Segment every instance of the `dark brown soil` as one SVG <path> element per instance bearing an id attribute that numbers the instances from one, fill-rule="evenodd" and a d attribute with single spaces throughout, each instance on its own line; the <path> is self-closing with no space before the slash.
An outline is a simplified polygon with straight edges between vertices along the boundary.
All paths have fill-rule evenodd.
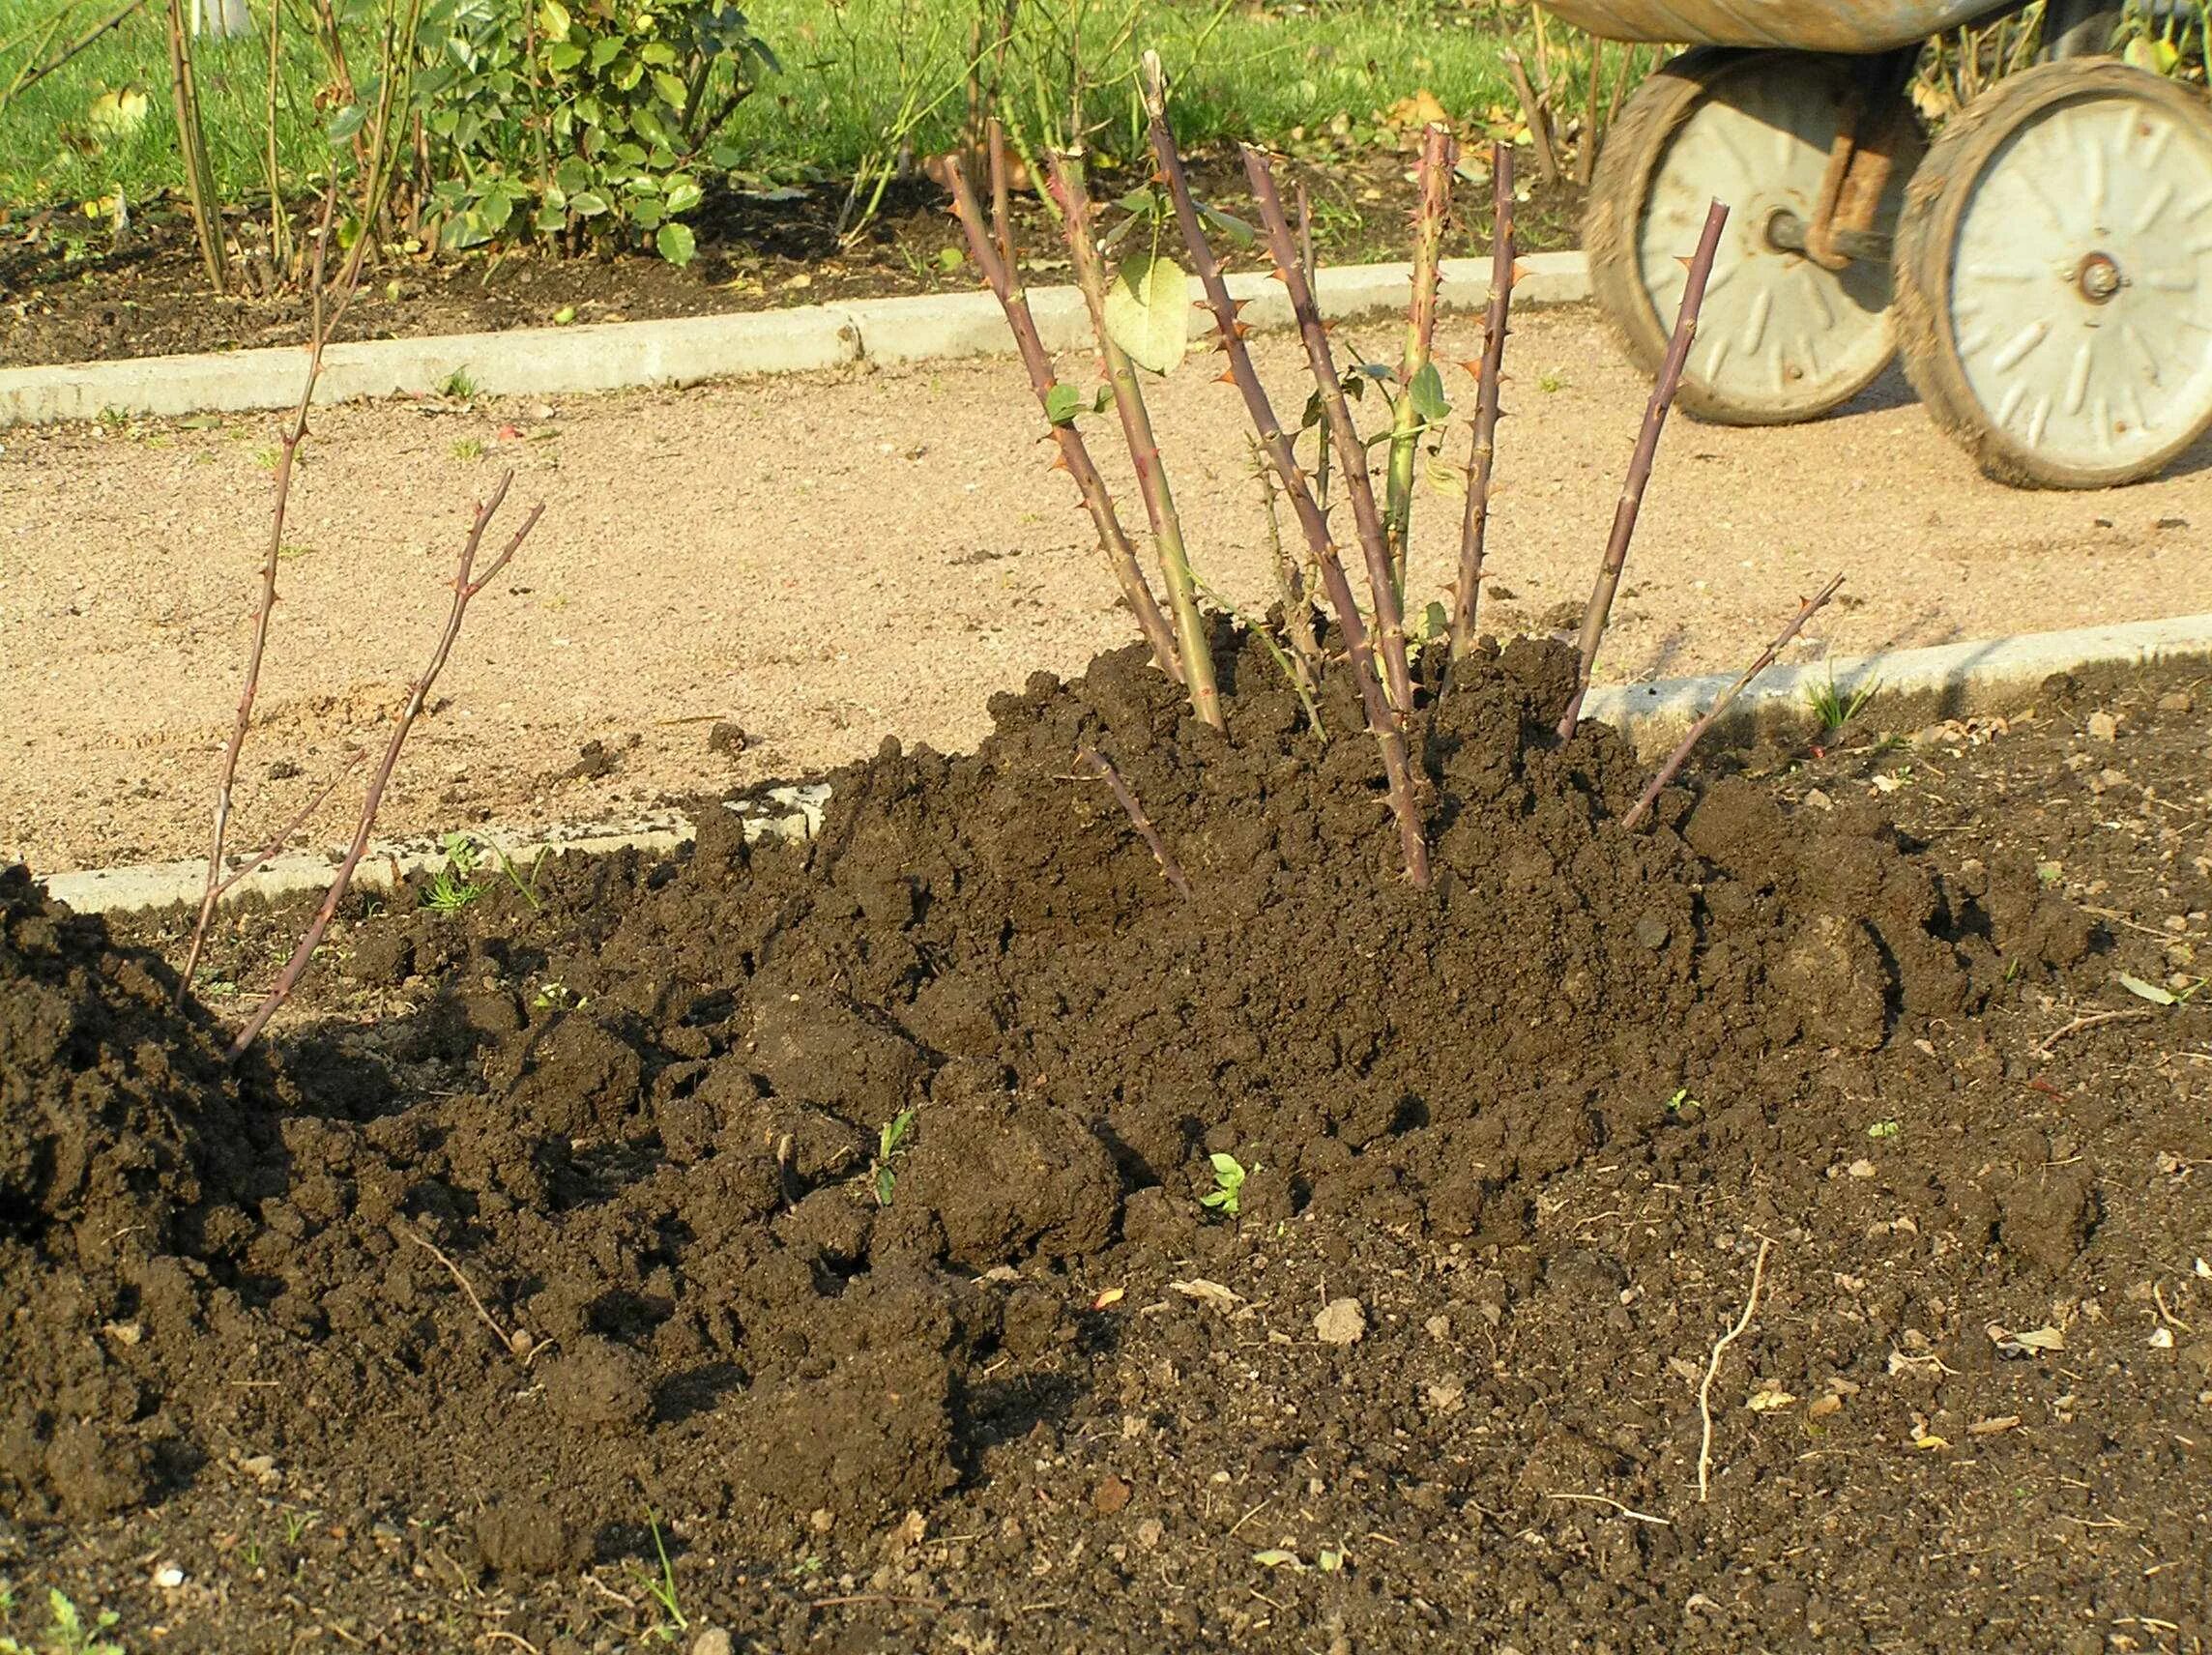
<path id="1" fill-rule="evenodd" d="M 2211 1013 L 2117 990 L 2198 979 L 2212 897 L 2204 719 L 2170 683 L 2106 699 L 2053 684 L 2033 719 L 1752 760 L 1783 773 L 1670 795 L 1655 829 L 1617 828 L 1644 772 L 1606 730 L 1554 743 L 1562 653 L 1520 643 L 1424 718 L 1440 885 L 1423 895 L 1396 880 L 1372 742 L 1316 740 L 1256 650 L 1236 659 L 1227 738 L 1188 722 L 1133 650 L 993 703 L 998 731 L 973 758 L 896 750 L 841 776 L 824 833 L 806 850 L 750 851 L 715 815 L 686 857 L 566 861 L 448 915 L 410 907 L 353 925 L 286 1037 L 227 1077 L 204 1013 L 167 1011 L 161 962 L 11 881 L 0 891 L 0 1281 L 18 1312 L 0 1325 L 0 1557 L 31 1628 L 50 1583 L 118 1612 L 132 1648 L 291 1647 L 623 1649 L 723 1627 L 742 1649 L 2197 1648 L 2212 1629 L 2212 1264 Z M 1072 773 L 1079 740 L 1117 763 L 1199 890 L 1179 902 L 1104 789 Z M 247 918 L 222 944 L 257 980 L 277 920 Z M 1700 1498 L 1700 1381 L 1737 1319 L 1710 1387 L 1709 1499 Z M 1217 1153 L 1245 1170 L 1236 1214 L 1205 1208 Z"/>
<path id="2" fill-rule="evenodd" d="M 891 295 L 973 290 L 960 234 L 942 192 L 920 179 L 895 189 L 856 246 L 841 248 L 836 224 L 847 195 L 844 185 L 714 195 L 695 220 L 701 255 L 684 269 L 643 255 L 607 260 L 529 255 L 402 260 L 371 274 L 340 328 L 340 338 L 398 337 L 551 326 L 564 310 L 578 324 L 752 310 Z M 173 201 L 140 209 L 129 244 L 112 251 L 103 233 L 84 242 L 85 222 L 70 209 L 0 221 L 0 367 L 301 343 L 307 330 L 306 308 L 294 295 L 211 297 L 183 206 Z M 1318 253 L 1332 264 L 1404 258 L 1414 192 L 1404 177 L 1410 158 L 1375 151 L 1291 169 L 1328 210 L 1317 221 Z M 1542 189 L 1519 210 L 1519 240 L 1530 251 L 1575 244 L 1580 192 L 1566 183 Z M 1058 230 L 1033 196 L 1016 197 L 1017 233 L 1036 281 L 1069 279 Z M 1249 206 L 1241 166 L 1224 155 L 1194 168 L 1201 189 L 1232 213 Z M 1447 252 L 1456 256 L 1489 245 L 1489 192 L 1465 189 L 1461 231 Z M 233 214 L 232 239 L 250 246 L 262 232 L 248 215 Z M 1133 188 L 1107 178 L 1101 188 Z"/>

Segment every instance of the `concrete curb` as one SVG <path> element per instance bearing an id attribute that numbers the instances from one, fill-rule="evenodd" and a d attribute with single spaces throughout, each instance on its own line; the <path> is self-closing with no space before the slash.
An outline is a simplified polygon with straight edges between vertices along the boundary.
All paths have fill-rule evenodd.
<path id="1" fill-rule="evenodd" d="M 1882 721 L 1894 727 L 2018 708 L 2019 698 L 2057 672 L 2110 678 L 2154 665 L 2200 662 L 2212 668 L 2212 614 L 1926 648 L 1771 669 L 1750 687 L 1706 740 L 1715 745 L 1805 724 L 1807 691 L 1831 682 L 1846 697 L 1864 685 L 1879 685 Z M 1664 755 L 1733 680 L 1732 673 L 1593 688 L 1585 714 L 1620 728 L 1647 760 Z M 186 861 L 51 875 L 44 882 L 50 891 L 81 912 L 137 911 L 198 900 L 205 864 Z M 478 834 L 525 866 L 542 852 L 667 851 L 693 838 L 695 826 L 678 814 L 643 824 L 582 824 L 554 828 Z M 830 791 L 826 783 L 774 788 L 725 804 L 744 819 L 747 839 L 807 837 L 819 828 Z M 305 854 L 276 858 L 241 884 L 226 900 L 268 899 L 326 888 L 335 864 Z M 445 853 L 437 837 L 422 837 L 377 846 L 356 873 L 366 888 L 389 888 L 406 874 L 443 864 Z"/>
<path id="2" fill-rule="evenodd" d="M 994 298 L 979 292 L 866 301 L 769 311 L 577 327 L 354 342 L 329 347 L 317 390 L 317 402 L 431 393 L 460 372 L 487 396 L 537 396 L 651 387 L 680 387 L 723 377 L 814 371 L 863 362 L 890 365 L 1009 353 L 1012 343 Z M 296 402 L 305 355 L 298 346 L 0 370 L 0 427 L 96 419 L 105 413 L 153 418 L 289 408 Z M 1404 307 L 1411 268 L 1403 263 L 1331 268 L 1319 277 L 1318 296 L 1325 316 L 1345 320 Z M 1526 255 L 1514 295 L 1528 306 L 1575 303 L 1590 296 L 1585 255 L 1569 252 Z M 1090 340 L 1089 317 L 1075 288 L 1033 289 L 1031 305 L 1048 349 L 1075 349 Z M 1262 275 L 1232 276 L 1232 295 L 1251 302 L 1244 318 L 1260 327 L 1287 327 L 1291 318 L 1280 286 Z M 1458 308 L 1477 307 L 1488 299 L 1488 260 L 1443 260 L 1442 303 Z"/>

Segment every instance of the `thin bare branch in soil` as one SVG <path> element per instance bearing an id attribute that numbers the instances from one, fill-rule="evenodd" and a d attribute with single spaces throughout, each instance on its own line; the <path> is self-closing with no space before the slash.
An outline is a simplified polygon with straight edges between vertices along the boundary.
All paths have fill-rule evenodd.
<path id="1" fill-rule="evenodd" d="M 408 736 L 451 653 L 473 598 L 504 570 L 543 513 L 542 504 L 534 507 L 502 550 L 480 574 L 474 567 L 486 530 L 502 505 L 514 476 L 509 471 L 484 504 L 478 507 L 458 562 L 447 622 L 424 672 L 416 682 L 398 718 L 364 801 L 352 842 L 307 929 L 274 986 L 232 1041 L 231 1060 L 241 1057 L 272 1017 L 287 1002 L 335 915 L 366 848 L 381 802 Z"/>
<path id="2" fill-rule="evenodd" d="M 1698 316 L 1729 208 L 1718 200 L 1712 201 L 1696 252 L 1688 262 L 1685 287 L 1669 348 L 1651 392 L 1593 592 L 1586 611 L 1580 638 L 1577 684 L 1557 728 L 1562 741 L 1573 736 L 1627 554 L 1660 438 L 1696 334 Z"/>
<path id="3" fill-rule="evenodd" d="M 297 452 L 306 434 L 309 412 L 330 334 L 358 285 L 358 267 L 348 263 L 334 286 L 326 288 L 325 272 L 336 203 L 335 182 L 325 193 L 320 222 L 315 233 L 309 282 L 310 315 L 309 357 L 304 383 L 288 427 L 279 436 L 270 531 L 263 561 L 259 597 L 249 642 L 245 677 L 232 729 L 218 771 L 210 851 L 203 893 L 176 991 L 180 1004 L 192 981 L 218 900 L 224 888 L 223 868 L 237 773 L 249 727 L 277 595 L 277 577 Z"/>
<path id="4" fill-rule="evenodd" d="M 1756 1259 L 1746 1304 L 1740 1317 L 1714 1344 L 1699 1392 L 1699 1404 L 1702 1425 L 1701 1443 L 1698 1460 L 1699 1498 L 1702 1504 L 1708 1498 L 1713 1423 L 1710 1407 L 1710 1393 L 1726 1349 L 1747 1330 L 1756 1312 L 1765 1265 L 1773 1244 L 1770 1238 L 1761 1238 Z"/>
<path id="5" fill-rule="evenodd" d="M 2109 1023 L 2141 1021 L 2159 1015 L 2156 1011 L 2146 1008 L 2110 1010 L 2077 1017 L 2040 1042 L 2034 1050 L 2037 1057 L 2047 1057 L 2057 1044 L 2075 1034 Z"/>
<path id="6" fill-rule="evenodd" d="M 226 270 L 220 223 L 220 202 L 206 145 L 202 106 L 198 91 L 191 42 L 185 18 L 185 0 L 168 0 L 166 24 L 172 83 L 172 106 L 177 128 L 188 197 L 204 271 L 213 291 L 219 296 L 226 291 Z"/>
<path id="7" fill-rule="evenodd" d="M 1004 313 L 1041 410 L 1045 413 L 1063 466 L 1076 481 L 1113 572 L 1161 670 L 1179 684 L 1185 682 L 1173 632 L 1141 571 L 1107 489 L 1070 415 L 1065 421 L 1054 419 L 1053 393 L 1058 385 L 1013 265 L 1003 258 L 964 169 L 955 158 L 947 169 L 959 218 L 971 254 Z"/>
<path id="8" fill-rule="evenodd" d="M 1403 607 L 1416 456 L 1426 421 L 1413 393 L 1414 381 L 1431 366 L 1441 244 L 1451 206 L 1451 181 L 1459 151 L 1448 128 L 1433 124 L 1425 130 L 1418 168 L 1420 197 L 1413 218 L 1412 290 L 1400 365 L 1386 479 L 1385 525 L 1394 592 Z"/>
<path id="9" fill-rule="evenodd" d="M 1652 807 L 1658 797 L 1685 764 L 1696 744 L 1748 685 L 1778 657 L 1812 617 L 1833 597 L 1846 578 L 1839 572 L 1823 589 L 1803 603 L 1795 617 L 1692 726 L 1622 820 L 1623 828 L 1633 828 Z"/>
<path id="10" fill-rule="evenodd" d="M 1184 682 L 1196 715 L 1216 729 L 1224 728 L 1207 624 L 1198 604 L 1179 512 L 1135 367 L 1109 332 L 1106 319 L 1107 279 L 1091 229 L 1087 183 L 1080 156 L 1050 151 L 1046 158 L 1052 190 L 1061 200 L 1062 225 L 1079 289 L 1084 297 L 1126 444 L 1145 503 L 1165 587 Z"/>
<path id="11" fill-rule="evenodd" d="M 1412 687 L 1402 612 L 1385 527 L 1376 502 L 1365 447 L 1352 416 L 1310 281 L 1301 268 L 1298 247 L 1282 206 L 1269 163 L 1262 153 L 1246 145 L 1240 153 L 1255 194 L 1257 214 L 1287 289 L 1351 504 L 1370 584 L 1378 653 L 1392 705 L 1402 714 L 1412 710 Z"/>
<path id="12" fill-rule="evenodd" d="M 218 900 L 259 868 L 282 852 L 291 839 L 331 796 L 340 784 L 366 757 L 365 749 L 354 753 L 322 789 L 310 798 L 277 832 L 263 849 L 232 870 L 223 879 L 215 893 Z M 195 933 L 195 937 L 204 936 L 204 929 Z"/>
<path id="13" fill-rule="evenodd" d="M 1105 781 L 1133 827 L 1149 847 L 1166 879 L 1186 901 L 1194 898 L 1194 892 L 1183 870 L 1143 809 L 1139 800 L 1111 762 L 1090 745 L 1078 748 L 1077 759 Z"/>
<path id="14" fill-rule="evenodd" d="M 1511 296 L 1515 276 L 1513 149 L 1499 141 L 1492 149 L 1495 221 L 1492 276 L 1486 314 L 1486 336 L 1477 377 L 1476 410 L 1472 421 L 1467 495 L 1449 636 L 1451 661 L 1458 662 L 1474 647 L 1495 455 L 1503 351 L 1509 329 Z"/>
<path id="15" fill-rule="evenodd" d="M 1429 862 L 1403 726 L 1376 674 L 1373 651 L 1355 598 L 1324 519 L 1253 364 L 1218 262 L 1206 236 L 1177 144 L 1167 124 L 1165 80 L 1156 53 L 1147 52 L 1142 61 L 1143 93 L 1151 143 L 1185 243 L 1207 297 L 1230 370 L 1262 445 L 1297 517 L 1344 637 L 1349 664 L 1372 731 L 1382 748 L 1393 815 L 1397 821 L 1408 878 L 1418 887 L 1430 884 Z"/>

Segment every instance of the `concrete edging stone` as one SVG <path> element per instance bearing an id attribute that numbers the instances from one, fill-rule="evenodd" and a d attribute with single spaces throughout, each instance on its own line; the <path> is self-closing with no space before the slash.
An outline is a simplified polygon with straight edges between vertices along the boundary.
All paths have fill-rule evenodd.
<path id="1" fill-rule="evenodd" d="M 1831 682 L 1846 698 L 1861 686 L 1878 685 L 1885 722 L 1926 724 L 1975 713 L 2016 710 L 2021 696 L 2059 672 L 2110 678 L 2156 665 L 2212 664 L 2212 614 L 2007 637 L 1771 669 L 1750 687 L 1707 739 L 1718 744 L 1804 724 L 1808 690 Z M 1596 687 L 1586 704 L 1586 715 L 1621 729 L 1648 760 L 1664 755 L 1734 679 L 1730 673 Z M 185 861 L 51 875 L 44 881 L 52 893 L 83 912 L 144 910 L 198 900 L 205 863 Z M 670 851 L 694 837 L 694 824 L 673 813 L 647 824 L 592 824 L 482 834 L 522 863 L 543 851 Z M 725 805 L 744 818 L 747 839 L 806 837 L 819 828 L 830 792 L 826 783 L 775 788 Z M 324 857 L 302 853 L 275 859 L 240 885 L 226 901 L 253 896 L 268 900 L 327 887 L 335 864 Z M 442 842 L 432 835 L 377 846 L 356 873 L 364 888 L 389 888 L 406 874 L 442 863 Z"/>
<path id="2" fill-rule="evenodd" d="M 461 372 L 486 396 L 537 396 L 690 385 L 718 378 L 827 370 L 860 363 L 894 365 L 1010 353 L 1012 342 L 994 298 L 978 293 L 915 296 L 722 315 L 342 343 L 327 348 L 317 402 L 431 393 Z M 161 418 L 289 408 L 296 402 L 305 355 L 298 346 L 0 369 L 0 426 L 94 420 L 104 414 Z M 1395 263 L 1325 269 L 1317 282 L 1321 307 L 1333 320 L 1403 308 L 1411 266 Z M 1577 303 L 1590 296 L 1586 261 L 1580 251 L 1526 255 L 1514 292 L 1528 305 Z M 1077 349 L 1091 338 L 1084 304 L 1075 288 L 1033 288 L 1031 305 L 1048 350 Z M 1263 275 L 1232 276 L 1232 295 L 1251 302 L 1243 317 L 1258 327 L 1285 327 L 1291 318 L 1280 287 Z M 1443 260 L 1441 301 L 1447 307 L 1475 308 L 1487 300 L 1488 260 Z"/>

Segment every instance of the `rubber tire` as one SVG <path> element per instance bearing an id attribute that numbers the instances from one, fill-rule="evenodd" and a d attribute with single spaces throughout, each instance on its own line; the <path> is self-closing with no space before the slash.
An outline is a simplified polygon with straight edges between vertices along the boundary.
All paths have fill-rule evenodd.
<path id="1" fill-rule="evenodd" d="M 1964 447 L 1983 473 L 1996 481 L 2023 488 L 2090 489 L 2123 485 L 2157 476 L 2212 428 L 2212 405 L 2194 427 L 2155 452 L 2124 465 L 2100 469 L 2063 467 L 2024 450 L 1991 423 L 1969 386 L 1957 353 L 1948 299 L 1952 258 L 1959 222 L 1971 185 L 1995 150 L 2033 116 L 2088 90 L 2132 93 L 2210 129 L 2212 120 L 2201 94 L 2109 58 L 2073 58 L 2038 65 L 2006 79 L 1951 118 L 1909 185 L 1896 238 L 1893 310 L 1906 374 L 1938 427 Z"/>
<path id="2" fill-rule="evenodd" d="M 1755 60 L 1771 59 L 1779 73 L 1821 55 L 1777 49 L 1695 46 L 1666 63 L 1631 94 L 1605 138 L 1594 173 L 1583 224 L 1593 299 L 1632 361 L 1647 378 L 1656 378 L 1666 353 L 1673 318 L 1662 319 L 1642 278 L 1638 240 L 1652 175 L 1678 129 L 1726 75 L 1756 71 Z M 1716 394 L 1692 372 L 1685 372 L 1674 405 L 1704 421 L 1737 425 L 1780 425 L 1814 420 L 1856 396 L 1885 372 L 1894 355 L 1885 355 L 1870 371 L 1794 408 L 1744 407 Z M 1918 172 L 1918 146 L 1900 159 L 1904 171 Z"/>

